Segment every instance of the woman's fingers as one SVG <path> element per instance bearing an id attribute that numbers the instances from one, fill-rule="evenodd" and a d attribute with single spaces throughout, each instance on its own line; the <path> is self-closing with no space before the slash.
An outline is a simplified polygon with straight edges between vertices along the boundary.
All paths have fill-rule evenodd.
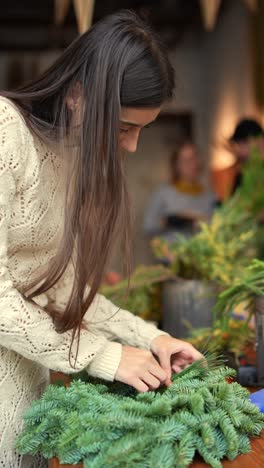
<path id="1" fill-rule="evenodd" d="M 148 372 L 149 373 L 144 373 L 146 374 L 142 376 L 142 379 L 144 382 L 149 388 L 150 389 L 158 389 L 161 384 L 160 380 L 159 380 L 151 374 Z"/>
<path id="2" fill-rule="evenodd" d="M 176 373 L 180 373 L 183 369 L 183 368 L 175 364 L 172 365 L 172 370 Z"/>
<path id="3" fill-rule="evenodd" d="M 190 348 L 181 351 L 181 356 L 186 359 L 188 360 L 188 359 L 193 362 L 194 361 L 202 359 L 205 359 L 205 357 L 198 351 L 192 346 L 190 346 Z"/>
<path id="4" fill-rule="evenodd" d="M 157 358 L 157 360 L 150 351 L 135 348 L 128 346 L 123 346 L 121 360 L 116 374 L 115 379 L 132 386 L 140 392 L 145 392 L 151 389 L 157 389 L 162 384 L 169 386 L 171 383 L 171 376 L 172 372 L 179 373 L 185 367 L 194 361 L 203 357 L 197 350 L 187 343 L 172 338 L 167 336 L 161 336 L 154 340 L 154 346 L 151 348 Z"/>
<path id="5" fill-rule="evenodd" d="M 145 392 L 149 391 L 149 387 L 148 386 L 145 382 L 138 378 L 136 379 L 135 379 L 132 386 L 139 392 L 141 393 L 145 393 Z"/>
<path id="6" fill-rule="evenodd" d="M 155 359 L 150 351 L 135 348 L 128 346 L 123 346 L 121 360 L 114 379 L 132 386 L 141 392 L 145 392 L 150 388 L 157 388 L 166 380 L 166 373 L 162 368 L 156 359 Z"/>
<path id="7" fill-rule="evenodd" d="M 179 357 L 176 356 L 178 355 L 175 355 L 171 357 L 171 361 L 172 367 L 173 369 L 173 364 L 177 364 L 180 368 L 181 367 L 186 365 L 186 359 Z"/>
<path id="8" fill-rule="evenodd" d="M 167 378 L 167 375 L 163 368 L 159 365 L 157 361 L 153 358 L 155 361 L 155 363 L 151 363 L 148 368 L 149 372 L 154 376 L 162 383 L 164 383 Z"/>
<path id="9" fill-rule="evenodd" d="M 205 357 L 190 344 L 186 342 L 182 341 L 166 335 L 161 335 L 155 338 L 151 344 L 151 350 L 157 357 L 161 366 L 166 373 L 167 374 L 167 378 L 164 385 L 170 385 L 171 381 L 171 373 L 173 372 L 178 373 L 195 361 L 203 359 Z"/>
<path id="10" fill-rule="evenodd" d="M 170 380 L 171 378 L 171 355 L 170 350 L 162 349 L 161 349 L 157 355 L 161 366 L 163 370 L 164 370 L 166 374 L 167 380 Z"/>

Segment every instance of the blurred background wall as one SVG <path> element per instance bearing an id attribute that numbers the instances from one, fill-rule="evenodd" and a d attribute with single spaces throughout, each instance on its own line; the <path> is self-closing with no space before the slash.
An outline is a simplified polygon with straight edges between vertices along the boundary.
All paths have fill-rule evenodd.
<path id="1" fill-rule="evenodd" d="M 212 180 L 216 182 L 215 172 L 225 171 L 232 166 L 232 156 L 225 148 L 225 142 L 231 134 L 238 119 L 245 116 L 262 118 L 255 101 L 254 57 L 252 50 L 252 27 L 254 20 L 254 15 L 243 0 L 222 0 L 214 27 L 209 32 L 204 28 L 198 0 L 148 1 L 130 1 L 126 2 L 95 0 L 94 20 L 121 7 L 132 7 L 150 12 L 158 29 L 168 45 L 172 62 L 175 68 L 177 79 L 177 86 L 174 100 L 163 111 L 167 114 L 151 128 L 144 130 L 136 154 L 127 156 L 127 174 L 135 216 L 134 264 L 149 263 L 151 259 L 149 243 L 142 234 L 142 221 L 146 205 L 150 195 L 156 186 L 167 178 L 167 161 L 179 138 L 185 135 L 191 137 L 197 143 L 204 166 L 204 178 L 209 185 Z M 10 0 L 8 4 L 1 2 L 0 9 L 0 88 L 14 87 L 36 76 L 53 62 L 63 49 L 78 33 L 72 4 L 62 25 L 54 25 L 53 17 L 54 1 L 41 2 Z M 121 257 L 117 255 L 112 265 L 119 270 Z"/>

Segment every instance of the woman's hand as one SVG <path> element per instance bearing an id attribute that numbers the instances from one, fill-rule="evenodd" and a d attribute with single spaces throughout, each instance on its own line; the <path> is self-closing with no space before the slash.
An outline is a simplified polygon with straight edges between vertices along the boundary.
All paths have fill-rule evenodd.
<path id="1" fill-rule="evenodd" d="M 157 357 L 162 368 L 166 373 L 167 377 L 165 381 L 165 385 L 170 385 L 171 381 L 171 375 L 173 370 L 176 373 L 180 372 L 181 370 L 195 361 L 205 357 L 195 349 L 191 344 L 166 335 L 160 335 L 153 340 L 151 344 L 151 350 L 156 357 Z"/>
<path id="2" fill-rule="evenodd" d="M 140 392 L 145 392 L 149 390 L 157 389 L 160 385 L 164 383 L 167 378 L 167 375 L 150 351 L 148 351 L 128 346 L 123 346 L 121 360 L 114 379 L 134 387 L 134 388 Z"/>

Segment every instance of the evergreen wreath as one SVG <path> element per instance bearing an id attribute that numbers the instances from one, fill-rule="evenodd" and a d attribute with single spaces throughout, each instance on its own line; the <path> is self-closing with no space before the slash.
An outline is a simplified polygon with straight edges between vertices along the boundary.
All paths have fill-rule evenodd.
<path id="1" fill-rule="evenodd" d="M 75 464 L 82 461 L 85 468 L 185 468 L 192 462 L 195 454 L 199 453 L 203 460 L 214 468 L 219 468 L 224 457 L 233 460 L 240 454 L 250 452 L 249 436 L 258 436 L 264 427 L 264 416 L 248 399 L 248 391 L 237 383 L 228 383 L 225 379 L 234 377 L 235 371 L 221 365 L 213 365 L 208 358 L 208 365 L 200 361 L 193 364 L 180 373 L 173 376 L 173 382 L 170 387 L 139 394 L 131 387 L 118 383 L 107 383 L 86 377 L 87 382 L 77 379 L 67 388 L 50 384 L 40 400 L 35 401 L 24 417 L 24 430 L 17 442 L 17 450 L 23 454 L 41 454 L 46 458 L 58 457 L 61 463 Z"/>

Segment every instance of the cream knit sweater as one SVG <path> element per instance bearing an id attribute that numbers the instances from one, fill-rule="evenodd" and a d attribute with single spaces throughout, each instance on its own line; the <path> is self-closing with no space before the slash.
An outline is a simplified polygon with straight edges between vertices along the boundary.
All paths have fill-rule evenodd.
<path id="1" fill-rule="evenodd" d="M 71 288 L 71 268 L 59 283 L 47 294 L 37 298 L 36 305 L 26 302 L 22 294 L 25 288 L 47 264 L 56 251 L 62 230 L 65 181 L 63 174 L 63 160 L 30 133 L 23 119 L 13 104 L 8 99 L 0 98 L 0 301 L 0 468 L 39 468 L 46 465 L 42 459 L 18 456 L 14 447 L 15 439 L 22 429 L 21 415 L 34 399 L 38 398 L 49 381 L 49 369 L 69 373 L 73 372 L 68 360 L 68 354 L 71 338 L 71 333 L 58 334 L 55 330 L 51 319 L 44 309 L 49 300 L 55 301 L 57 307 L 63 309 Z M 120 310 L 99 294 L 85 316 L 90 330 L 81 332 L 80 347 L 75 372 L 86 369 L 89 374 L 109 380 L 113 380 L 120 361 L 122 348 L 121 343 L 148 349 L 152 340 L 163 332 L 126 311 Z"/>

